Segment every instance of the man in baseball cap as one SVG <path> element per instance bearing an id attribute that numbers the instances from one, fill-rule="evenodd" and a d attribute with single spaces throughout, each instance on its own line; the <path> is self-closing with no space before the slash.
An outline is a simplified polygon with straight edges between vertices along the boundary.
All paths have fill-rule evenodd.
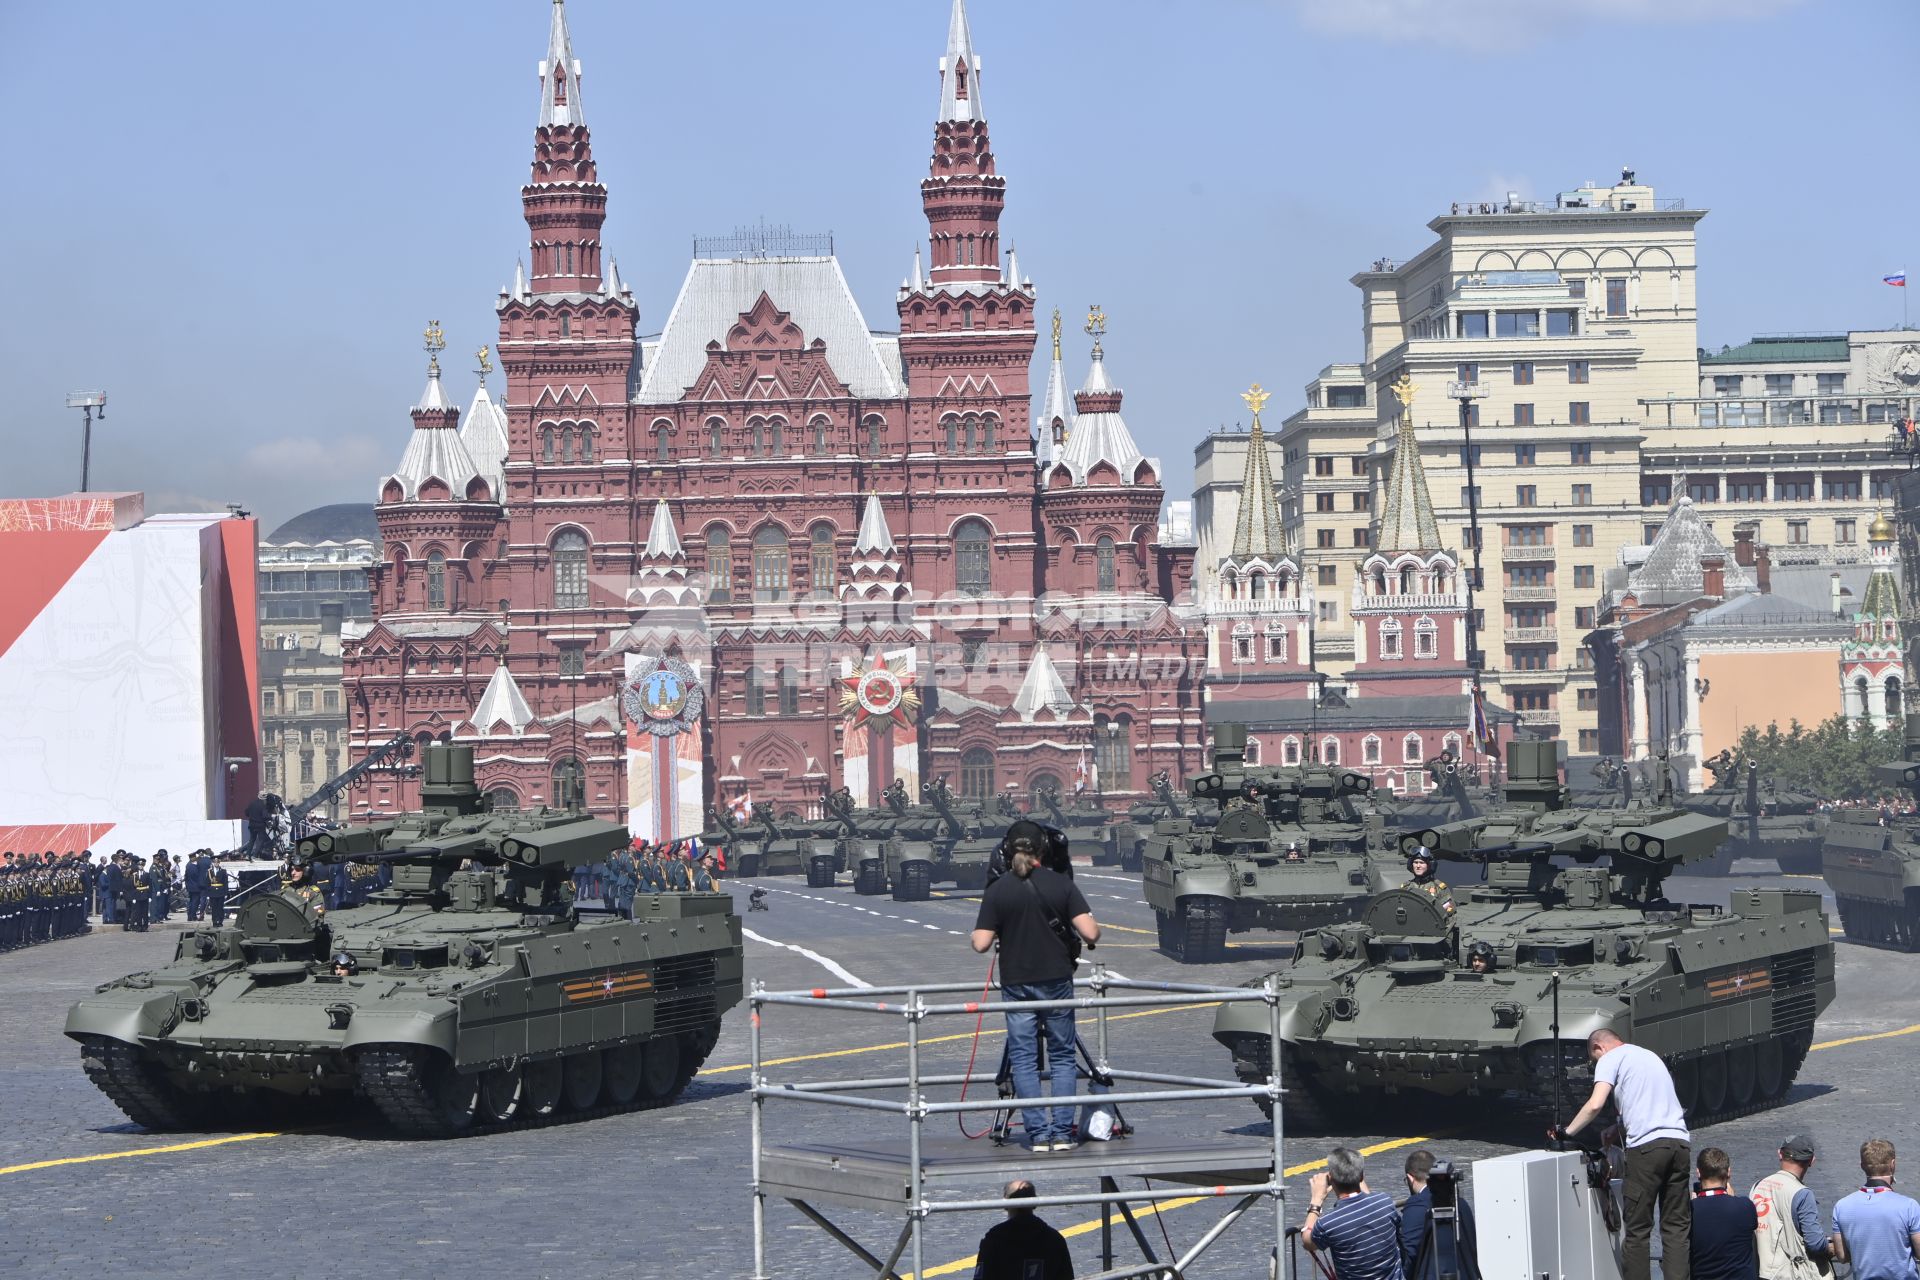
<path id="1" fill-rule="evenodd" d="M 1814 1192 L 1803 1183 L 1817 1156 L 1811 1137 L 1796 1133 L 1783 1138 L 1778 1149 L 1779 1169 L 1756 1183 L 1749 1193 L 1759 1219 L 1756 1241 L 1759 1276 L 1764 1280 L 1816 1280 L 1831 1273 L 1828 1238 Z"/>

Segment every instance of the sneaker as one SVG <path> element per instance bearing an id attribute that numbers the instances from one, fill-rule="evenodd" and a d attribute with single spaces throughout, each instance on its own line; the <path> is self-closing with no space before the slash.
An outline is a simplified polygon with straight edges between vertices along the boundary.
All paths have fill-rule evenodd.
<path id="1" fill-rule="evenodd" d="M 1052 1141 L 1049 1150 L 1055 1153 L 1072 1152 L 1081 1144 L 1075 1139 L 1069 1138 Z"/>

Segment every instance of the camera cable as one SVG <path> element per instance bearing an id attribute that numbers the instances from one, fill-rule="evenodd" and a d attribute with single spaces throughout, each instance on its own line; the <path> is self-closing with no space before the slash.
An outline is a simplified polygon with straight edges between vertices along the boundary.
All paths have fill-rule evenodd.
<path id="1" fill-rule="evenodd" d="M 991 989 L 997 961 L 997 952 L 990 959 L 985 982 L 979 999 L 976 1003 L 976 1025 L 973 1031 L 968 1063 L 965 1072 L 959 1097 L 961 1102 L 965 1102 L 976 1062 L 979 1042 L 982 1032 L 987 996 Z M 992 1132 L 992 1124 L 978 1133 L 970 1132 L 965 1124 L 965 1112 L 958 1112 L 955 1117 L 960 1133 L 969 1140 L 978 1140 Z"/>

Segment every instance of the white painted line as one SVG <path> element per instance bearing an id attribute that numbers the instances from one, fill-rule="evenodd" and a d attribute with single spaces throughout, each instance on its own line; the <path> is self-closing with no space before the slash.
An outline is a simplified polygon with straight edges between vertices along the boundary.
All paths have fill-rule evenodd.
<path id="1" fill-rule="evenodd" d="M 742 928 L 743 937 L 774 947 L 791 951 L 817 963 L 852 986 L 866 988 L 873 985 L 856 976 L 837 962 L 808 948 L 767 938 L 752 930 Z"/>

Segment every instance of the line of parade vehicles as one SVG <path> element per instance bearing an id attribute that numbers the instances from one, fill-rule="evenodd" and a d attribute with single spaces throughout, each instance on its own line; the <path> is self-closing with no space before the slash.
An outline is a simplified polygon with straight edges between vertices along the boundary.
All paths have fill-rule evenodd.
<path id="1" fill-rule="evenodd" d="M 1248 766 L 1242 730 L 1218 727 L 1212 768 L 1179 797 L 1165 777 L 1121 819 L 1045 793 L 1039 813 L 1102 862 L 1138 870 L 1166 952 L 1190 964 L 1227 959 L 1227 935 L 1256 928 L 1295 931 L 1291 958 L 1278 972 L 1289 1123 L 1324 1127 L 1400 1094 L 1541 1100 L 1580 1095 L 1588 1078 L 1584 1037 L 1605 1027 L 1664 1056 L 1690 1115 L 1702 1120 L 1744 1114 L 1782 1101 L 1811 1045 L 1815 1020 L 1834 998 L 1834 945 L 1817 890 L 1733 887 L 1723 906 L 1670 901 L 1665 882 L 1674 871 L 1725 870 L 1729 849 L 1805 866 L 1799 813 L 1779 837 L 1752 771 L 1702 797 L 1675 797 L 1664 766 L 1639 796 L 1620 777 L 1577 799 L 1562 780 L 1554 742 L 1513 742 L 1500 795 L 1476 794 L 1451 759 L 1433 763 L 1434 792 L 1393 808 L 1378 802 L 1365 775 L 1328 765 Z M 387 882 L 362 902 L 328 914 L 317 891 L 295 883 L 251 898 L 228 923 L 183 930 L 172 962 L 105 983 L 68 1013 L 89 1078 L 134 1121 L 157 1130 L 216 1128 L 317 1098 L 358 1099 L 404 1136 L 443 1137 L 667 1105 L 693 1080 L 743 993 L 742 923 L 725 891 L 641 894 L 631 916 L 574 900 L 572 874 L 626 846 L 626 828 L 567 808 L 495 814 L 474 781 L 470 747 L 427 747 L 421 809 L 303 840 L 302 859 L 381 864 Z M 1005 801 L 962 802 L 937 779 L 914 805 L 896 784 L 878 818 L 833 795 L 824 822 L 716 826 L 739 875 L 803 874 L 819 886 L 851 871 L 856 891 L 925 898 L 935 880 L 977 887 L 1015 811 Z M 1821 863 L 1850 938 L 1911 951 L 1920 939 L 1920 818 L 1845 809 L 1821 816 Z M 1247 1081 L 1266 1080 L 1269 1011 L 1261 1004 L 1221 1006 L 1212 1032 Z M 1907 723 L 1905 759 L 1882 766 L 1879 777 L 1920 797 L 1920 716 Z M 1444 895 L 1408 877 L 1408 854 L 1424 846 L 1453 885 Z"/>

